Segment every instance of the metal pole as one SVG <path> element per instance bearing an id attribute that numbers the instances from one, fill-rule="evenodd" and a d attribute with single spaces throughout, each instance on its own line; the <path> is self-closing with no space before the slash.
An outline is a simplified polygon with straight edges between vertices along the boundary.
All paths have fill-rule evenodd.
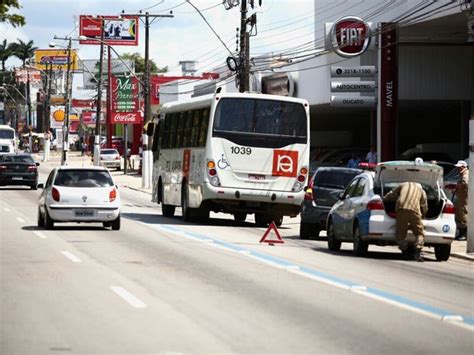
<path id="1" fill-rule="evenodd" d="M 101 34 L 100 47 L 99 70 L 98 87 L 97 100 L 96 121 L 95 132 L 94 149 L 93 153 L 94 157 L 94 165 L 97 166 L 100 164 L 100 122 L 102 105 L 102 80 L 104 49 L 104 24 L 105 20 L 102 18 L 101 25 Z"/>
<path id="2" fill-rule="evenodd" d="M 113 124 L 112 126 L 112 63 L 111 50 L 111 46 L 108 46 L 108 71 L 107 75 L 108 79 L 107 112 L 107 128 L 106 132 L 107 142 L 107 149 L 112 147 Z"/>
<path id="3" fill-rule="evenodd" d="M 124 124 L 124 151 L 125 149 L 124 156 L 124 174 L 127 174 L 128 170 L 128 125 L 126 124 Z"/>
<path id="4" fill-rule="evenodd" d="M 71 51 L 72 41 L 71 37 L 68 38 L 67 55 L 67 66 L 66 77 L 65 100 L 65 123 L 63 127 L 64 132 L 63 147 L 62 165 L 68 165 L 68 159 L 67 153 L 69 149 L 69 125 L 70 103 L 70 92 L 69 94 L 71 83 L 70 84 L 71 58 Z"/>
<path id="5" fill-rule="evenodd" d="M 248 91 L 248 72 L 247 51 L 248 50 L 247 43 L 247 38 L 246 34 L 247 34 L 246 28 L 247 24 L 246 18 L 247 14 L 247 0 L 242 0 L 241 5 L 241 15 L 240 38 L 240 62 L 241 64 L 240 73 L 239 92 L 243 92 Z"/>

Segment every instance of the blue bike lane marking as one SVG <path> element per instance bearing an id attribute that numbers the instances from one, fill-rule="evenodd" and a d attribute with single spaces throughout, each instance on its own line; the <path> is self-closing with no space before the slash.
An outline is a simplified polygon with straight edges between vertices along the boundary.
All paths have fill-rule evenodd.
<path id="1" fill-rule="evenodd" d="M 244 256 L 270 264 L 278 267 L 321 282 L 357 293 L 357 294 L 369 297 L 408 309 L 444 321 L 452 321 L 449 323 L 456 324 L 463 323 L 467 328 L 474 332 L 474 317 L 465 316 L 423 303 L 379 289 L 365 286 L 318 270 L 294 263 L 284 259 L 241 247 L 232 243 L 222 241 L 203 234 L 167 225 L 159 225 L 152 227 L 161 230 L 176 233 L 182 236 L 194 239 L 220 248 L 239 253 Z"/>

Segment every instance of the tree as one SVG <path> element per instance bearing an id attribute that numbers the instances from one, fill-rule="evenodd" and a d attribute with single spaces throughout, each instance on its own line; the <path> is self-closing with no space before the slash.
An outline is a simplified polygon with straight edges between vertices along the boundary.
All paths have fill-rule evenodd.
<path id="1" fill-rule="evenodd" d="M 20 9 L 21 7 L 19 4 L 18 0 L 1 0 L 0 3 L 0 22 L 4 22 L 9 23 L 14 27 L 21 26 L 25 25 L 25 19 L 23 16 L 16 14 L 10 14 L 8 13 L 11 8 Z"/>
<path id="2" fill-rule="evenodd" d="M 0 56 L 1 68 L 0 85 L 4 83 L 4 76 L 7 74 L 6 69 L 6 61 L 7 61 L 9 57 L 13 56 L 14 52 L 13 44 L 11 43 L 7 43 L 7 39 L 4 39 L 3 42 L 0 42 Z"/>
<path id="3" fill-rule="evenodd" d="M 126 53 L 122 55 L 121 54 L 121 59 L 134 61 L 135 65 L 135 72 L 138 73 L 144 73 L 145 71 L 145 61 L 143 57 L 137 52 L 133 53 Z M 162 67 L 163 68 L 158 68 L 156 64 L 152 61 L 154 60 L 149 60 L 150 66 L 150 72 L 153 73 L 164 73 L 168 72 L 168 66 Z"/>
<path id="4" fill-rule="evenodd" d="M 33 57 L 35 53 L 36 49 L 38 49 L 38 47 L 34 47 L 33 45 L 33 41 L 31 39 L 29 42 L 25 42 L 18 38 L 18 42 L 12 44 L 13 51 L 13 55 L 15 56 L 22 61 L 24 67 L 26 65 L 26 61 Z"/>

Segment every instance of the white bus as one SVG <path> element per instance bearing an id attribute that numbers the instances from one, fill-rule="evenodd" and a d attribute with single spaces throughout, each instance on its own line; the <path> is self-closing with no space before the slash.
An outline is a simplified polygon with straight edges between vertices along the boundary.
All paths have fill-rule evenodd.
<path id="1" fill-rule="evenodd" d="M 17 152 L 16 131 L 10 126 L 8 125 L 0 125 L 0 154 L 15 153 Z"/>
<path id="2" fill-rule="evenodd" d="M 303 188 L 307 182 L 309 159 L 309 106 L 306 100 L 271 95 L 244 93 L 223 93 L 163 104 L 159 118 L 155 120 L 155 128 L 152 147 L 153 155 L 153 201 L 162 204 L 162 214 L 169 217 L 174 215 L 176 206 L 181 206 L 183 219 L 207 218 L 210 211 L 233 214 L 236 221 L 243 222 L 249 214 L 255 213 L 256 223 L 262 227 L 273 221 L 280 226 L 283 216 L 297 217 L 304 194 Z"/>

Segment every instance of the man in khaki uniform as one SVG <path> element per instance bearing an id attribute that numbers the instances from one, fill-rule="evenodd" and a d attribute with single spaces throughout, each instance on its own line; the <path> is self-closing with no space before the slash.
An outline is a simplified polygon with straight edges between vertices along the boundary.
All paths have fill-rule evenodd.
<path id="1" fill-rule="evenodd" d="M 424 227 L 422 221 L 422 217 L 424 217 L 428 209 L 427 202 L 427 196 L 420 184 L 413 182 L 405 182 L 395 188 L 384 196 L 384 202 L 392 202 L 396 201 L 395 209 L 396 213 L 396 239 L 404 257 L 408 259 L 413 259 L 419 261 L 424 261 L 421 252 L 424 242 Z M 415 244 L 415 254 L 410 253 L 407 240 L 406 240 L 408 229 L 411 229 L 416 239 Z"/>
<path id="2" fill-rule="evenodd" d="M 458 161 L 456 165 L 459 173 L 459 178 L 455 190 L 456 197 L 455 204 L 455 218 L 457 223 L 458 231 L 458 235 L 456 236 L 456 240 L 467 240 L 468 207 L 468 187 L 469 173 L 466 161 Z"/>

